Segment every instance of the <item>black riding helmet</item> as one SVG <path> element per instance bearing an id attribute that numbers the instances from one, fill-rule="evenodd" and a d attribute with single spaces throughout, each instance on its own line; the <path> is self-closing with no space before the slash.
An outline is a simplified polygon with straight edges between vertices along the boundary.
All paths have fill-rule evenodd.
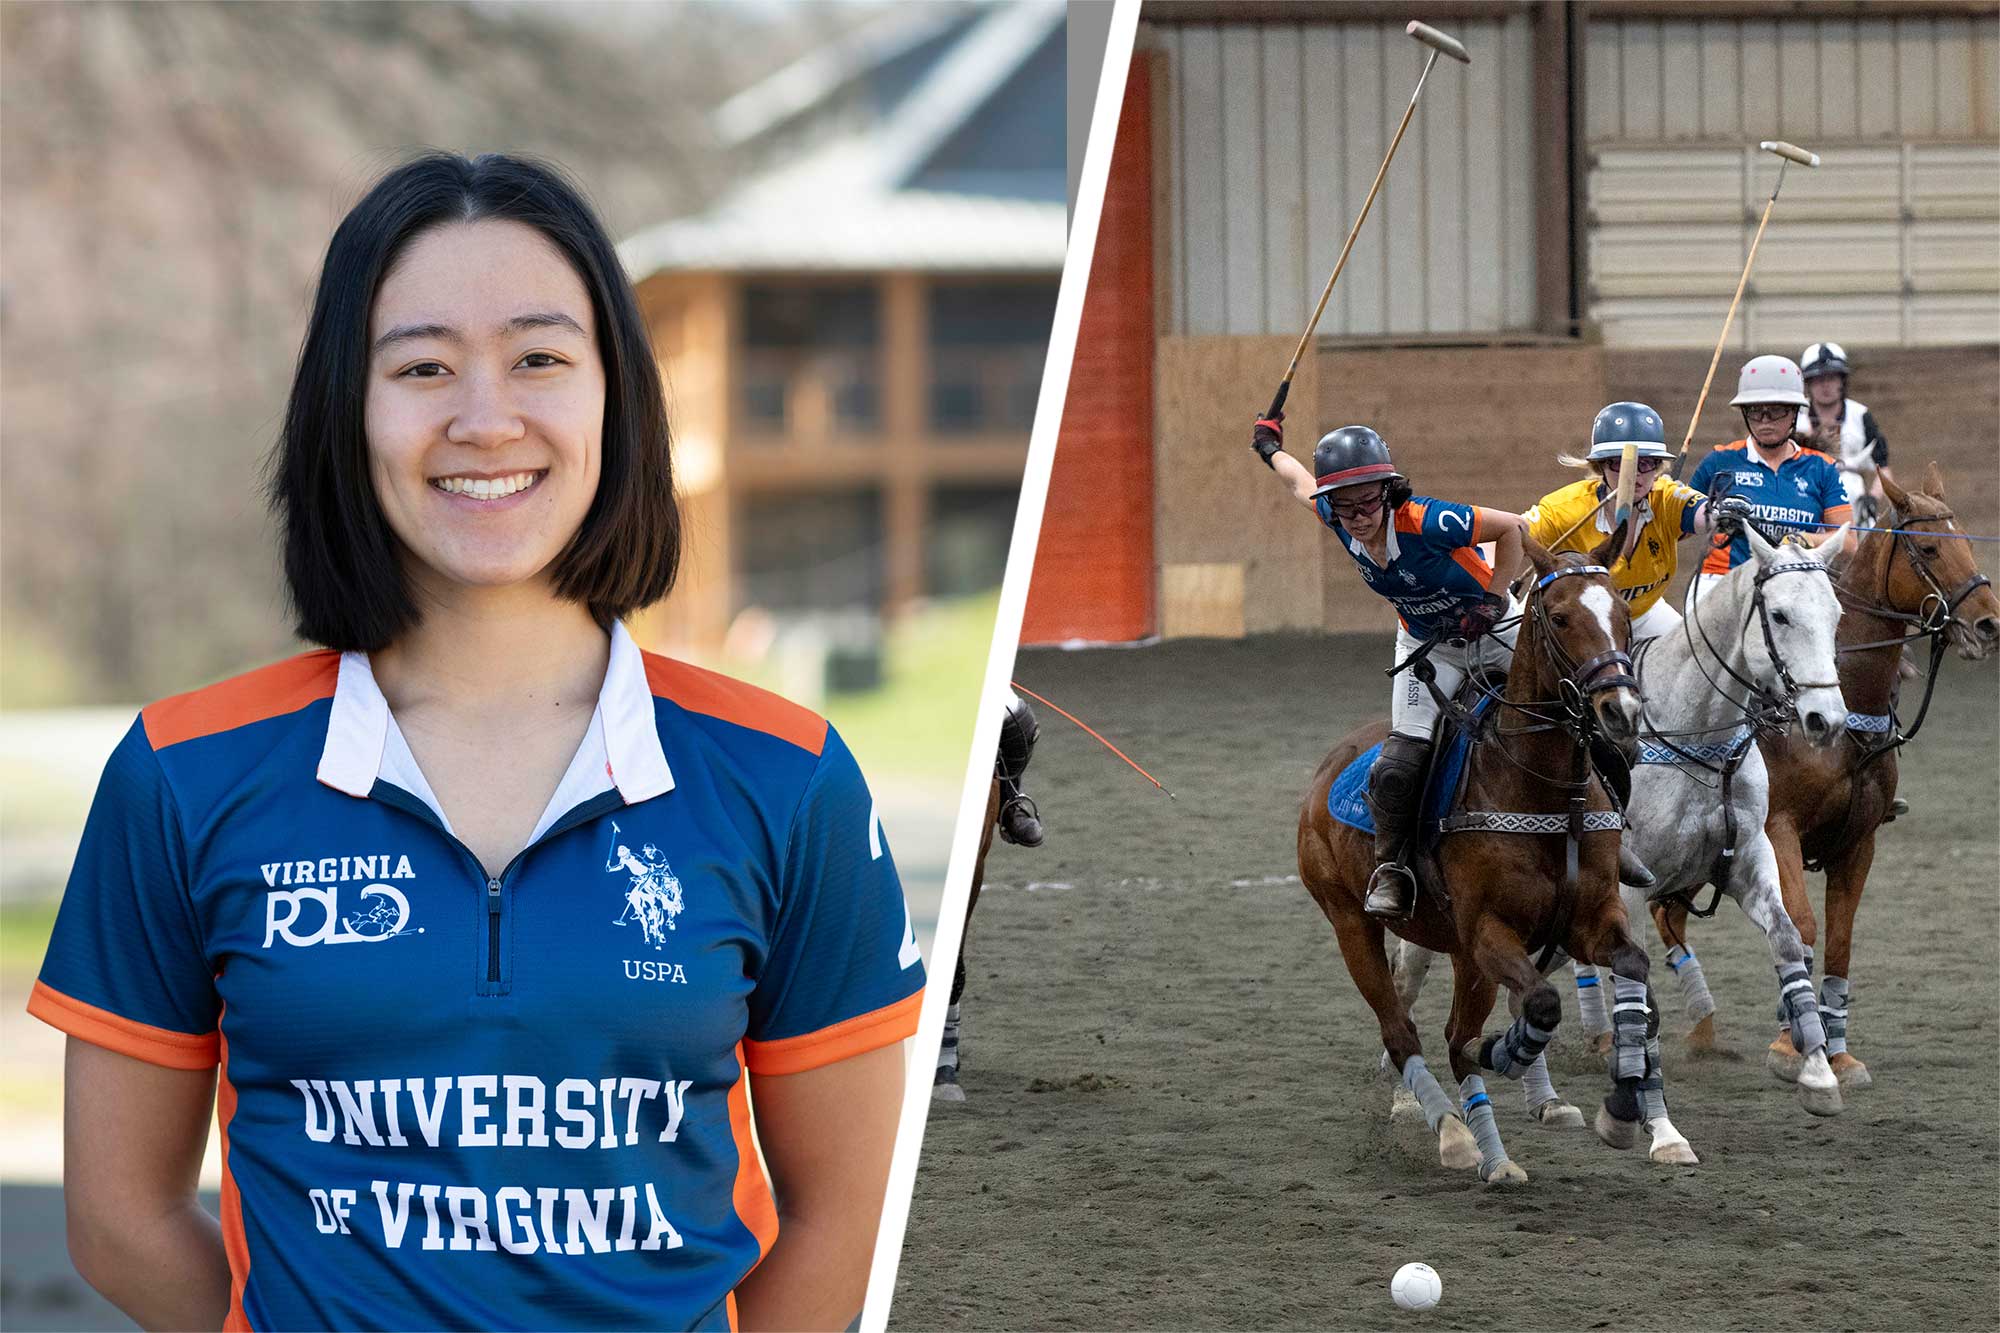
<path id="1" fill-rule="evenodd" d="M 1372 428 L 1353 425 L 1340 428 L 1322 436 L 1314 452 L 1314 469 L 1317 482 L 1315 497 L 1351 486 L 1388 482 L 1393 486 L 1399 482 L 1407 494 L 1408 481 L 1395 467 L 1385 441 Z"/>

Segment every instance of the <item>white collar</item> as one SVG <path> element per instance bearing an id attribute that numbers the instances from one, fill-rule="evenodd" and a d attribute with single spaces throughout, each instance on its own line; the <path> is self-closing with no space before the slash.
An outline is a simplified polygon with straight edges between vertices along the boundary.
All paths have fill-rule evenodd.
<path id="1" fill-rule="evenodd" d="M 589 728 L 529 841 L 537 839 L 569 809 L 614 787 L 629 805 L 672 791 L 675 783 L 661 744 L 642 653 L 622 623 L 613 625 L 608 666 Z M 365 653 L 350 652 L 342 654 L 317 780 L 351 796 L 368 797 L 378 779 L 392 783 L 424 801 L 449 830 L 449 824 L 393 718 Z"/>
<path id="2" fill-rule="evenodd" d="M 1384 569 L 1398 559 L 1400 554 L 1394 523 L 1394 516 L 1392 511 L 1387 516 L 1389 526 L 1385 535 L 1386 561 L 1379 566 L 1362 541 L 1342 527 L 1341 532 L 1351 552 L 1360 558 L 1367 560 L 1370 565 L 1379 569 Z"/>

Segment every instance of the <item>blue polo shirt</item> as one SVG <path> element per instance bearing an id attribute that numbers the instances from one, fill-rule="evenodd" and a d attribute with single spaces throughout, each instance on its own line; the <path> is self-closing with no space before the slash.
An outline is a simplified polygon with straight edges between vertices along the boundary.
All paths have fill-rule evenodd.
<path id="1" fill-rule="evenodd" d="M 1478 507 L 1414 495 L 1395 510 L 1386 541 L 1387 565 L 1378 566 L 1363 544 L 1337 522 L 1326 494 L 1314 498 L 1316 512 L 1347 548 L 1367 586 L 1393 604 L 1404 626 L 1417 638 L 1455 629 L 1464 611 L 1483 596 L 1491 583 L 1492 569 L 1477 550 Z"/>
<path id="2" fill-rule="evenodd" d="M 232 1273 L 231 1328 L 734 1327 L 734 1289 L 774 1242 L 778 1214 L 751 1140 L 751 1077 L 807 1071 L 913 1034 L 925 974 L 883 830 L 854 759 L 824 720 L 758 689 L 640 650 L 620 626 L 590 728 L 526 849 L 494 879 L 450 830 L 361 654 L 313 653 L 147 708 L 108 762 L 29 1010 L 74 1037 L 171 1069 L 219 1069 L 223 1230 Z"/>
<path id="3" fill-rule="evenodd" d="M 1763 462 L 1744 439 L 1717 446 L 1701 463 L 1687 485 L 1706 496 L 1719 477 L 1727 479 L 1720 494 L 1739 496 L 1750 503 L 1755 517 L 1765 524 L 1796 527 L 1847 522 L 1852 510 L 1837 464 L 1821 451 L 1802 447 L 1774 469 Z M 1739 532 L 1725 543 L 1711 547 L 1700 569 L 1703 574 L 1722 574 L 1750 559 L 1748 539 Z M 1805 527 L 1808 533 L 1819 531 L 1818 527 Z"/>

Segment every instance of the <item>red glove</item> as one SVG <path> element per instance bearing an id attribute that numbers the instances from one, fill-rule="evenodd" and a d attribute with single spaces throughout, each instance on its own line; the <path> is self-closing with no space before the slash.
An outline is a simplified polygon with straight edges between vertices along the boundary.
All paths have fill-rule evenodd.
<path id="1" fill-rule="evenodd" d="M 1272 417 L 1260 418 L 1254 423 L 1252 449 L 1266 464 L 1274 469 L 1273 456 L 1283 449 L 1282 429 L 1283 413 L 1279 412 Z"/>

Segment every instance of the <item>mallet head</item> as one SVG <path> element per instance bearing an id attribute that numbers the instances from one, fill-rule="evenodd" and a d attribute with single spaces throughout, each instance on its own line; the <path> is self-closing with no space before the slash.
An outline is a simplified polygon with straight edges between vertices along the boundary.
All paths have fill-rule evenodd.
<path id="1" fill-rule="evenodd" d="M 1759 145 L 1760 149 L 1805 166 L 1815 168 L 1819 166 L 1821 160 L 1819 156 L 1784 141 L 1761 141 Z"/>
<path id="2" fill-rule="evenodd" d="M 1463 63 L 1470 64 L 1470 57 L 1463 45 L 1456 39 L 1428 25 L 1412 20 L 1406 27 L 1406 34 L 1424 44 Z"/>

